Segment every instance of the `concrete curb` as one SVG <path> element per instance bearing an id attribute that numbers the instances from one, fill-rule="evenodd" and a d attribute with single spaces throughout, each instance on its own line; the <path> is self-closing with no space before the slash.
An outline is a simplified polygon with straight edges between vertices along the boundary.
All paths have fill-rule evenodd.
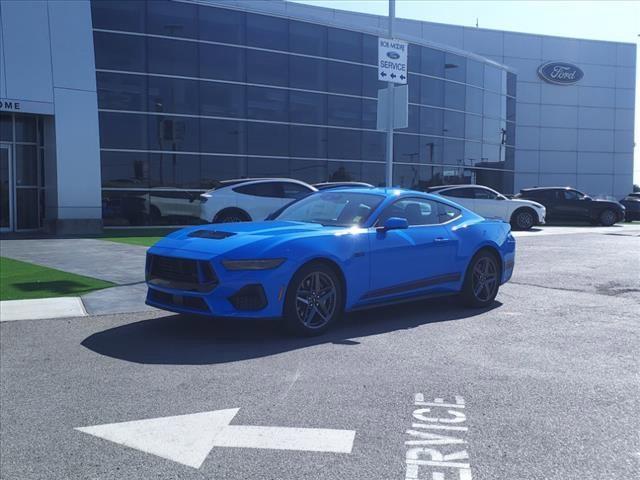
<path id="1" fill-rule="evenodd" d="M 0 322 L 26 320 L 33 320 L 87 316 L 81 297 L 55 297 L 52 298 L 0 301 Z"/>

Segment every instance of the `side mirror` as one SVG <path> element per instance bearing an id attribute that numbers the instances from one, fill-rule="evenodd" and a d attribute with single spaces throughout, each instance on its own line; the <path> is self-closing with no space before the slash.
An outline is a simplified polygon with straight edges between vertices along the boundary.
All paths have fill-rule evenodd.
<path id="1" fill-rule="evenodd" d="M 588 201 L 592 201 L 592 198 L 588 196 L 584 196 L 583 199 L 583 200 Z"/>
<path id="2" fill-rule="evenodd" d="M 383 225 L 377 228 L 378 231 L 385 232 L 390 230 L 403 229 L 407 229 L 409 225 L 406 218 L 396 217 L 390 217 L 385 221 Z"/>

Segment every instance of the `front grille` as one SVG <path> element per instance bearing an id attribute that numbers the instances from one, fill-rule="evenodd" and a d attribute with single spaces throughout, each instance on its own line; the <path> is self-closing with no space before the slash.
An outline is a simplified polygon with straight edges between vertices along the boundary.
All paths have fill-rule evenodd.
<path id="1" fill-rule="evenodd" d="M 217 285 L 218 281 L 216 274 L 208 261 L 170 257 L 152 254 L 147 254 L 146 276 L 147 282 L 160 286 L 174 289 L 191 291 L 206 292 L 210 291 Z"/>

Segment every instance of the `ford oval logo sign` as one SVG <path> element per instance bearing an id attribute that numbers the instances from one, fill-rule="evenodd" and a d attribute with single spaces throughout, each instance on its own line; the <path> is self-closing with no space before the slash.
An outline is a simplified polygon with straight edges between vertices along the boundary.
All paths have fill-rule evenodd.
<path id="1" fill-rule="evenodd" d="M 385 54 L 391 59 L 396 60 L 400 58 L 400 54 L 394 51 L 389 51 Z"/>
<path id="2" fill-rule="evenodd" d="M 567 85 L 574 84 L 582 79 L 584 75 L 583 71 L 578 67 L 572 64 L 563 62 L 549 62 L 539 66 L 538 71 L 539 76 L 544 80 L 550 83 L 561 85 Z"/>

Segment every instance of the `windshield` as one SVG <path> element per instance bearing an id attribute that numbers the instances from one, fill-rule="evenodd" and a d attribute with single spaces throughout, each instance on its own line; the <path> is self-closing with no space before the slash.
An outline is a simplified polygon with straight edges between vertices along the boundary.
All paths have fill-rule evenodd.
<path id="1" fill-rule="evenodd" d="M 384 199 L 382 195 L 350 192 L 322 192 L 314 194 L 292 204 L 286 208 L 276 217 L 278 220 L 317 223 L 327 226 L 344 226 L 363 225 L 375 209 Z"/>

